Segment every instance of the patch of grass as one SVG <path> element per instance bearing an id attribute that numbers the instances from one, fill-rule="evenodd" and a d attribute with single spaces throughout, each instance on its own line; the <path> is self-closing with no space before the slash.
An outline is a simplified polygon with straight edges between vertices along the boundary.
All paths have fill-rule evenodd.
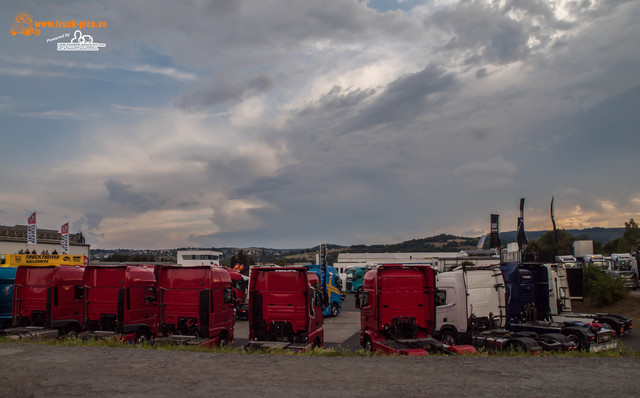
<path id="1" fill-rule="evenodd" d="M 368 352 L 361 349 L 356 351 L 340 348 L 318 348 L 302 353 L 284 349 L 246 350 L 242 347 L 233 347 L 229 346 L 220 348 L 216 347 L 211 348 L 199 346 L 178 345 L 170 343 L 148 344 L 136 345 L 123 342 L 116 338 L 104 339 L 90 339 L 86 340 L 75 338 L 63 338 L 38 341 L 12 340 L 5 336 L 0 336 L 0 343 L 20 343 L 62 346 L 105 347 L 116 348 L 141 349 L 198 352 L 204 352 L 214 354 L 236 354 L 251 355 L 255 354 L 268 355 L 279 355 L 333 357 L 381 357 L 402 356 L 398 354 L 386 354 L 378 352 Z M 533 356 L 540 357 L 552 356 L 579 357 L 640 357 L 640 353 L 625 347 L 620 342 L 619 349 L 594 353 L 582 351 L 555 352 L 543 352 L 539 354 L 533 354 L 516 350 L 491 351 L 480 349 L 477 354 L 462 354 L 464 357 L 529 357 Z M 451 356 L 444 353 L 434 353 L 429 356 Z"/>

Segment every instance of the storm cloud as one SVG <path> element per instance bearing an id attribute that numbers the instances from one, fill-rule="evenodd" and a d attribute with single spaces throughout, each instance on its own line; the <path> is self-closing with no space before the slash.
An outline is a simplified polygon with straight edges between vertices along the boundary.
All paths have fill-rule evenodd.
<path id="1" fill-rule="evenodd" d="M 640 85 L 640 52 L 638 48 L 640 3 L 632 1 L 528 1 L 524 0 L 384 1 L 329 0 L 324 2 L 189 1 L 158 6 L 152 1 L 65 4 L 48 2 L 34 8 L 29 2 L 3 3 L 0 9 L 10 17 L 27 8 L 36 20 L 91 19 L 108 21 L 108 28 L 82 30 L 107 46 L 94 53 L 61 53 L 49 39 L 69 32 L 61 28 L 43 28 L 41 36 L 1 35 L 0 76 L 0 119 L 3 123 L 0 177 L 5 188 L 0 194 L 0 224 L 25 224 L 24 216 L 37 209 L 40 228 L 54 228 L 71 219 L 74 232 L 82 230 L 92 247 L 270 246 L 283 248 L 312 246 L 323 240 L 343 244 L 388 242 L 445 233 L 478 236 L 488 230 L 488 213 L 502 214 L 502 230 L 515 229 L 519 198 L 527 197 L 527 228 L 549 228 L 548 205 L 553 194 L 558 227 L 619 226 L 640 212 L 640 190 L 636 186 Z"/>

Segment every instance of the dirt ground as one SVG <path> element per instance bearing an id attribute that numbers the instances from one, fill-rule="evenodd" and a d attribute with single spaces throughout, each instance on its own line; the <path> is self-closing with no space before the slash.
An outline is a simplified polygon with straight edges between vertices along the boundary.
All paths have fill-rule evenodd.
<path id="1" fill-rule="evenodd" d="M 629 292 L 629 295 L 623 299 L 611 305 L 605 306 L 598 306 L 587 300 L 584 302 L 572 302 L 573 311 L 594 313 L 598 312 L 611 313 L 620 313 L 635 321 L 636 319 L 640 321 L 640 295 L 638 295 L 639 291 Z"/>
<path id="2" fill-rule="evenodd" d="M 124 348 L 53 346 L 3 342 L 0 346 L 3 378 L 0 389 L 0 396 L 29 397 L 91 396 L 96 397 L 127 396 L 131 397 L 168 396 L 263 396 L 314 397 L 339 395 L 352 397 L 401 396 L 510 397 L 521 396 L 628 396 L 637 394 L 640 377 L 640 358 L 503 357 L 336 357 L 224 354 Z"/>

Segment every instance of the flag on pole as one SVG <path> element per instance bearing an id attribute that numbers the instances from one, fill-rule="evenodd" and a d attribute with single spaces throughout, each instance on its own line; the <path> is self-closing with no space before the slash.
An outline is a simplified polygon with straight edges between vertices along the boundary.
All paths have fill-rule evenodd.
<path id="1" fill-rule="evenodd" d="M 34 211 L 28 218 L 27 242 L 27 244 L 37 244 L 37 233 L 36 216 L 36 212 Z"/>
<path id="2" fill-rule="evenodd" d="M 61 226 L 61 245 L 63 253 L 68 253 L 69 251 L 69 223 L 66 223 Z"/>
<path id="3" fill-rule="evenodd" d="M 490 248 L 501 248 L 501 243 L 499 235 L 499 214 L 491 214 L 490 219 L 491 224 L 490 235 Z"/>

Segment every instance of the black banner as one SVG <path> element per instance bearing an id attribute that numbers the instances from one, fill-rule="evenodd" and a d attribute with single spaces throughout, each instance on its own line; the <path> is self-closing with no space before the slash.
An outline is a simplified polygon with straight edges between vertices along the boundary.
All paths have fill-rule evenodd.
<path id="1" fill-rule="evenodd" d="M 524 203 L 525 199 L 521 197 L 520 202 L 520 216 L 517 222 L 517 243 L 522 250 L 528 242 L 526 238 L 524 226 Z"/>
<path id="2" fill-rule="evenodd" d="M 497 214 L 491 214 L 490 218 L 491 222 L 490 243 L 490 248 L 499 248 L 501 247 L 501 243 L 499 235 L 499 215 Z"/>
<path id="3" fill-rule="evenodd" d="M 553 229 L 553 252 L 554 262 L 557 255 L 558 237 L 556 226 L 554 215 L 554 196 L 552 196 L 552 199 L 550 209 L 551 218 Z"/>

